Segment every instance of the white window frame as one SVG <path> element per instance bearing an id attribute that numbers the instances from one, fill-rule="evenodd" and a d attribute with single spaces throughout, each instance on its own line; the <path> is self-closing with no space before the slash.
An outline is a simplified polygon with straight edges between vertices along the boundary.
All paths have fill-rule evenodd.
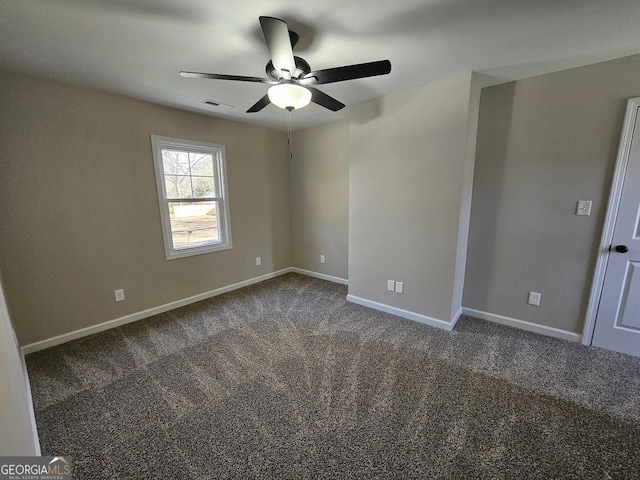
<path id="1" fill-rule="evenodd" d="M 219 251 L 231 249 L 232 245 L 229 206 L 226 176 L 226 157 L 224 145 L 161 136 L 151 135 L 151 139 L 162 228 L 166 259 L 169 260 Z M 213 157 L 213 165 L 216 197 L 192 198 L 167 198 L 166 187 L 164 177 L 164 166 L 162 156 L 162 149 L 186 151 L 209 154 Z M 169 203 L 178 201 L 193 202 L 217 202 L 217 222 L 220 242 L 204 245 L 177 249 L 173 249 L 173 244 L 169 208 Z"/>

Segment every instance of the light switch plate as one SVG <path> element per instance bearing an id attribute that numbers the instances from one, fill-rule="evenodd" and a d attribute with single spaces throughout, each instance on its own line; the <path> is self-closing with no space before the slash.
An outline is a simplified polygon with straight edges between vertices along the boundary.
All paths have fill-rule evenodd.
<path id="1" fill-rule="evenodd" d="M 116 289 L 118 290 L 114 290 L 114 295 L 116 303 L 117 302 L 123 301 L 125 300 L 125 296 L 124 291 L 123 289 Z"/>
<path id="2" fill-rule="evenodd" d="M 395 292 L 398 293 L 403 293 L 403 283 L 404 282 L 396 281 L 395 288 Z"/>
<path id="3" fill-rule="evenodd" d="M 393 292 L 395 289 L 395 281 L 391 280 L 388 280 L 387 285 L 387 290 Z"/>
<path id="4" fill-rule="evenodd" d="M 576 214 L 576 215 L 583 216 L 589 216 L 591 212 L 592 201 L 582 200 L 584 201 L 578 201 L 577 205 Z"/>

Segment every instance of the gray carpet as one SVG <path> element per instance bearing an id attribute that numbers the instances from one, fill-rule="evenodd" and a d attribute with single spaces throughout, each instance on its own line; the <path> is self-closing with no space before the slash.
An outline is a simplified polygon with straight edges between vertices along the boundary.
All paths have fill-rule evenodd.
<path id="1" fill-rule="evenodd" d="M 356 478 L 504 478 L 640 478 L 640 359 L 525 332 L 467 317 L 461 318 L 453 332 L 446 332 L 345 302 L 346 287 L 295 274 L 288 275 L 28 356 L 27 360 L 43 455 L 72 455 L 77 479 L 87 479 Z"/>

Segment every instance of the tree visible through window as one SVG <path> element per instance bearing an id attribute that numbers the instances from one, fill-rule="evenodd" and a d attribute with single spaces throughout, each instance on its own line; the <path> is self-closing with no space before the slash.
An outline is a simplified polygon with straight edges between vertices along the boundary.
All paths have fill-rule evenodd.
<path id="1" fill-rule="evenodd" d="M 230 232 L 226 196 L 224 146 L 163 137 L 152 136 L 152 142 L 167 259 L 231 248 Z"/>

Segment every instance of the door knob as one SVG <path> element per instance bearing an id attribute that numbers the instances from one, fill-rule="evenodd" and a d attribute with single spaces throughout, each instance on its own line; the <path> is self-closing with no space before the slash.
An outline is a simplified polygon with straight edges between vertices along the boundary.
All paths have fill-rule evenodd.
<path id="1" fill-rule="evenodd" d="M 628 251 L 628 247 L 624 245 L 618 245 L 615 247 L 615 251 L 619 253 L 627 253 Z"/>

